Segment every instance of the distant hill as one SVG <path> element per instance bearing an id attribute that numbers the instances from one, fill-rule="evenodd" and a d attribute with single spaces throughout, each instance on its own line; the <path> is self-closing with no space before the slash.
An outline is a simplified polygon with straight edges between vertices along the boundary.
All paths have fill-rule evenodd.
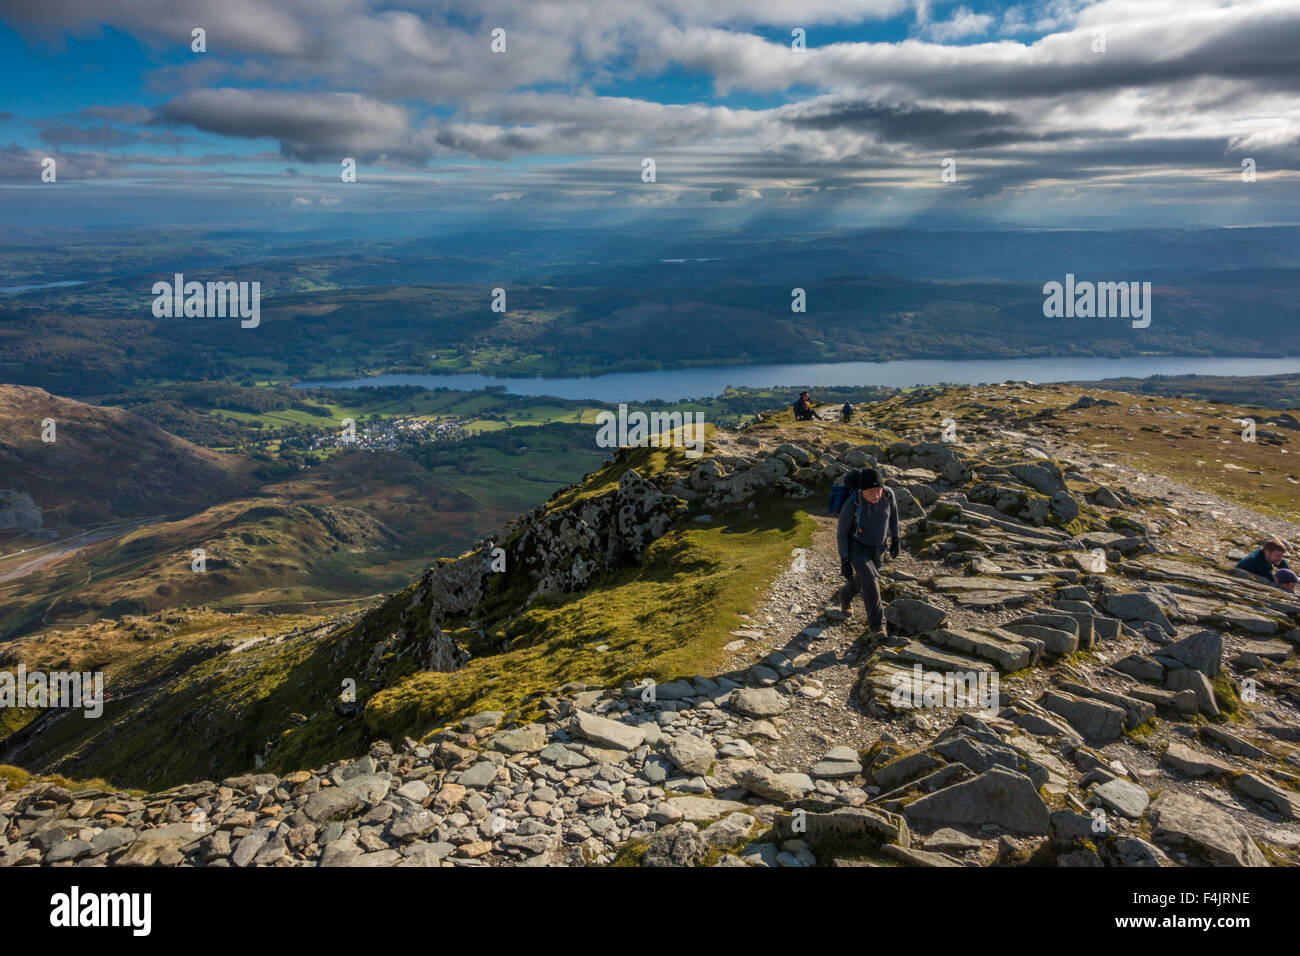
<path id="1" fill-rule="evenodd" d="M 0 495 L 29 499 L 39 512 L 32 521 L 16 521 L 0 509 L 0 533 L 20 527 L 43 529 L 78 529 L 95 523 L 197 511 L 216 502 L 254 489 L 245 460 L 205 449 L 166 432 L 148 420 L 121 409 L 96 406 L 51 394 L 40 388 L 0 384 Z M 54 421 L 54 442 L 42 441 L 45 420 Z"/>

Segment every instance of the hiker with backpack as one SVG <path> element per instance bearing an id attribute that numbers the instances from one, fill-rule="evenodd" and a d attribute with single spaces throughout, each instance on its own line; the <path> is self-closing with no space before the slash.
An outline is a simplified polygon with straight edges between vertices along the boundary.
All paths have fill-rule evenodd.
<path id="1" fill-rule="evenodd" d="M 898 510 L 893 490 L 884 486 L 878 471 L 870 467 L 846 476 L 842 503 L 839 509 L 837 542 L 842 574 L 846 582 L 840 591 L 841 610 L 848 614 L 854 593 L 861 594 L 872 634 L 878 634 L 882 641 L 887 635 L 879 586 L 879 571 L 886 548 L 892 558 L 900 554 L 900 539 Z"/>
<path id="2" fill-rule="evenodd" d="M 847 400 L 841 409 L 841 423 L 850 423 L 852 419 L 853 409 L 852 405 Z"/>

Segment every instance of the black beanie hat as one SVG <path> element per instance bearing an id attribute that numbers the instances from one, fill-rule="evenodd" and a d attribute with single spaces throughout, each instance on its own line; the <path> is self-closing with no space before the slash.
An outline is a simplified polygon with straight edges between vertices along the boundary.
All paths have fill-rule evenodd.
<path id="1" fill-rule="evenodd" d="M 876 469 L 872 468 L 866 468 L 861 471 L 861 488 L 866 489 L 882 487 L 883 483 Z"/>

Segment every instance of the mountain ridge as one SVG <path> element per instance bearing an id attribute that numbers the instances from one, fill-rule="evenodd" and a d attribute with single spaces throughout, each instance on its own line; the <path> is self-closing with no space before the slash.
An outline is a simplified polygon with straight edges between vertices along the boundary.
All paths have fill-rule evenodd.
<path id="1" fill-rule="evenodd" d="M 258 752 L 264 773 L 183 787 L 141 803 L 139 837 L 154 805 L 172 825 L 196 808 L 228 821 L 256 804 L 253 821 L 192 838 L 177 831 L 95 852 L 94 838 L 60 852 L 77 861 L 356 865 L 609 862 L 654 864 L 793 865 L 855 860 L 898 865 L 1068 861 L 1080 865 L 1295 862 L 1296 702 L 1297 607 L 1287 595 L 1226 573 L 1220 515 L 1235 505 L 1165 480 L 1147 493 L 1115 483 L 1143 477 L 1102 440 L 1076 446 L 1098 401 L 1075 387 L 1009 385 L 976 389 L 928 390 L 862 408 L 871 425 L 793 423 L 783 411 L 741 430 L 714 430 L 706 457 L 695 464 L 670 450 L 631 449 L 499 534 L 510 573 L 492 572 L 492 543 L 433 566 L 418 583 L 347 623 L 317 627 L 317 657 L 333 655 L 372 692 L 332 708 L 326 723 L 360 722 L 351 739 L 364 756 L 336 758 L 315 771 L 292 769 L 295 734 L 321 720 L 310 716 L 278 746 Z M 908 550 L 885 571 L 894 637 L 861 655 L 860 630 L 825 603 L 837 579 L 818 498 L 845 469 L 883 463 L 906 520 Z M 886 695 L 918 664 L 999 674 L 1008 690 L 993 715 L 946 709 L 897 712 Z M 657 627 L 727 598 L 726 580 L 742 576 L 751 591 L 709 648 L 655 646 Z M 1129 413 L 1141 421 L 1196 422 L 1220 409 L 1144 402 Z M 727 538 L 767 533 L 761 567 L 745 568 L 747 548 L 714 550 Z M 1230 533 L 1235 546 L 1295 525 L 1257 513 L 1254 528 Z M 19 840 L 3 859 L 50 862 L 43 846 Z M 550 672 L 524 655 L 538 650 L 570 671 Z M 938 441 L 944 418 L 957 424 L 959 442 Z M 993 812 L 994 840 L 972 817 Z M 25 807 L 50 784 L 19 789 Z M 643 586 L 658 597 L 641 606 L 630 598 Z M 1262 703 L 1241 701 L 1246 679 Z M 800 809 L 809 829 L 790 830 Z M 1097 808 L 1109 829 L 1096 836 Z M 1 796 L 0 815 L 19 809 Z"/>

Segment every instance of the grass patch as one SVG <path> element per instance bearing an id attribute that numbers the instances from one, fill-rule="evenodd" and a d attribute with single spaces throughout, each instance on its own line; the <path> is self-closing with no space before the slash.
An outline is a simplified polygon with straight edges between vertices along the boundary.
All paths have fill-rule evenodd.
<path id="1" fill-rule="evenodd" d="M 757 598 L 784 566 L 794 548 L 810 545 L 814 522 L 794 504 L 779 498 L 762 504 L 755 515 L 741 513 L 714 526 L 685 525 L 669 531 L 648 548 L 641 565 L 619 573 L 579 594 L 539 597 L 522 615 L 495 623 L 479 622 L 508 651 L 470 661 L 462 670 L 448 673 L 420 672 L 370 698 L 364 712 L 367 727 L 375 736 L 419 733 L 486 709 L 515 710 L 526 697 L 546 693 L 573 679 L 606 686 L 648 677 L 661 683 L 679 676 L 708 673 L 720 666 L 730 631 L 744 625 L 740 614 L 751 611 Z"/>

